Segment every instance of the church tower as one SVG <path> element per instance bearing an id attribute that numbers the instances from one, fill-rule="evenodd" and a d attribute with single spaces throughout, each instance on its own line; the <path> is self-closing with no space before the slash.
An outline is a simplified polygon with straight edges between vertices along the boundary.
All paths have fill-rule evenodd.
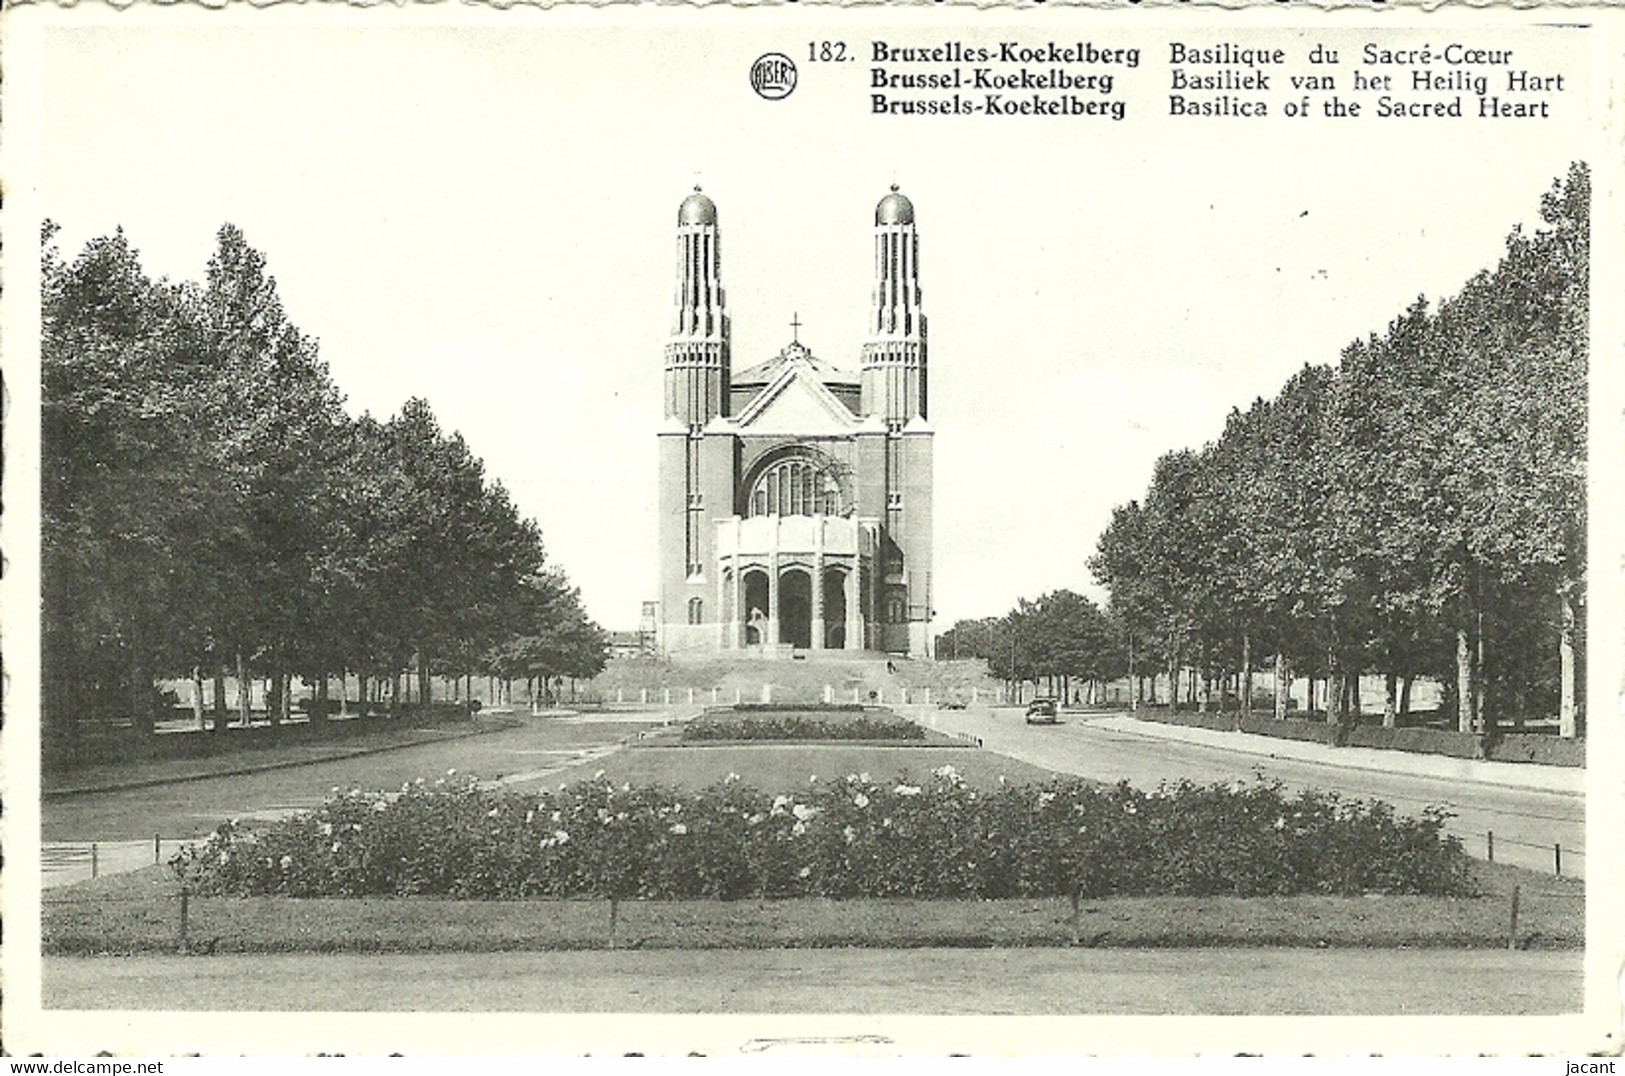
<path id="1" fill-rule="evenodd" d="M 927 335 L 919 277 L 919 246 L 913 203 L 894 186 L 876 205 L 874 220 L 874 280 L 867 336 L 861 352 L 861 413 L 867 428 L 858 436 L 861 473 L 869 477 L 866 511 L 881 520 L 878 563 L 869 597 L 876 613 L 875 648 L 918 655 L 930 654 L 933 444 L 927 418 Z"/>
<path id="2" fill-rule="evenodd" d="M 665 349 L 665 415 L 689 426 L 703 426 L 718 415 L 728 415 L 730 370 L 729 329 L 721 280 L 720 238 L 715 204 L 697 188 L 679 207 L 677 246 L 677 283 L 671 335 Z"/>
<path id="3" fill-rule="evenodd" d="M 714 608 L 707 605 L 714 591 L 715 529 L 711 517 L 733 512 L 733 452 L 730 438 L 706 435 L 707 428 L 729 416 L 731 371 L 728 321 L 721 279 L 721 257 L 717 207 L 698 187 L 678 207 L 676 284 L 671 329 L 664 351 L 664 425 L 659 435 L 659 482 L 661 606 L 663 643 L 677 644 L 680 635 L 698 638 L 715 635 Z"/>
<path id="4" fill-rule="evenodd" d="M 913 205 L 893 184 L 891 192 L 881 199 L 875 210 L 874 259 L 875 275 L 867 336 L 861 358 L 862 415 L 882 418 L 889 425 L 902 426 L 915 417 L 927 416 L 926 320 L 922 311 L 919 281 L 919 248 Z"/>

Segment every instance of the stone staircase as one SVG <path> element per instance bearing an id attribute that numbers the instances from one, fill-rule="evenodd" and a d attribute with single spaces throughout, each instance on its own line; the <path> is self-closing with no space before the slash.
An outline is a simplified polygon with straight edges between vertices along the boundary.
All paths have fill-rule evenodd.
<path id="1" fill-rule="evenodd" d="M 918 661 L 872 653 L 838 654 L 802 652 L 793 658 L 768 661 L 756 658 L 615 659 L 590 687 L 605 703 L 693 704 L 731 704 L 737 702 L 819 703 L 937 704 L 948 698 L 988 700 L 999 690 L 979 661 L 944 662 Z"/>

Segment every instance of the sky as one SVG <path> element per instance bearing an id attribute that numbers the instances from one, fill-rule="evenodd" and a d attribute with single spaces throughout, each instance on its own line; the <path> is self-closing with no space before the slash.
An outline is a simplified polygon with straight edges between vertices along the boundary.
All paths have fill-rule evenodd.
<path id="1" fill-rule="evenodd" d="M 1516 44 L 1533 68 L 1566 71 L 1572 90 L 1549 123 L 1180 119 L 1164 116 L 1169 38 L 1205 43 L 1226 35 L 1170 32 L 1138 23 L 977 22 L 962 11 L 952 31 L 896 12 L 856 13 L 836 29 L 814 19 L 798 34 L 720 10 L 650 31 L 609 15 L 545 13 L 462 29 L 309 28 L 307 15 L 260 12 L 252 25 L 54 30 L 47 39 L 39 200 L 69 258 L 88 239 L 123 226 L 152 275 L 201 280 L 219 225 L 234 222 L 266 257 L 291 320 L 315 338 L 351 412 L 384 416 L 421 395 L 541 526 L 550 557 L 581 589 L 590 614 L 609 629 L 635 627 L 640 602 L 655 596 L 655 485 L 662 349 L 669 323 L 677 204 L 698 183 L 717 202 L 736 371 L 765 360 L 789 342 L 791 316 L 818 357 L 855 370 L 866 319 L 873 205 L 896 182 L 916 205 L 936 447 L 936 630 L 1063 586 L 1100 596 L 1085 564 L 1115 505 L 1141 495 L 1161 453 L 1214 440 L 1230 410 L 1272 394 L 1304 363 L 1332 363 L 1347 342 L 1381 329 L 1419 294 L 1440 299 L 1495 262 L 1513 225 L 1536 221 L 1540 194 L 1586 151 L 1584 52 L 1572 31 L 1523 32 Z M 757 99 L 745 78 L 752 58 L 839 32 L 862 55 L 871 41 L 1085 37 L 1143 47 L 1141 67 L 1115 72 L 1131 107 L 1127 121 L 870 116 L 867 56 L 838 69 L 802 62 L 797 90 L 782 102 Z M 1317 33 L 1352 50 L 1372 31 Z M 1283 32 L 1280 43 L 1306 50 L 1309 38 Z"/>

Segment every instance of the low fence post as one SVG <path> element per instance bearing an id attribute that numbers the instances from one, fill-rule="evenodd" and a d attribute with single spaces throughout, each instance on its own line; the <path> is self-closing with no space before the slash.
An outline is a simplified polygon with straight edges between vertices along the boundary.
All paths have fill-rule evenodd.
<path id="1" fill-rule="evenodd" d="M 92 879 L 97 878 L 99 873 L 98 850 L 98 845 L 93 841 L 90 846 L 90 853 L 91 875 Z"/>
<path id="2" fill-rule="evenodd" d="M 1562 852 L 1560 842 L 1554 844 L 1554 872 L 1557 877 L 1562 877 Z"/>
<path id="3" fill-rule="evenodd" d="M 153 843 L 154 863 L 155 865 L 161 862 L 161 842 L 160 835 L 155 834 Z"/>
<path id="4" fill-rule="evenodd" d="M 1493 831 L 1487 831 L 1486 837 L 1487 841 L 1486 847 L 1487 849 L 1487 861 L 1493 863 L 1495 858 L 1495 851 Z"/>
<path id="5" fill-rule="evenodd" d="M 189 891 L 187 886 L 183 884 L 180 891 L 179 930 L 179 951 L 184 955 L 188 949 L 188 939 Z"/>
<path id="6" fill-rule="evenodd" d="M 1520 885 L 1514 885 L 1511 897 L 1508 945 L 1509 950 L 1517 950 L 1517 936 L 1519 909 Z"/>

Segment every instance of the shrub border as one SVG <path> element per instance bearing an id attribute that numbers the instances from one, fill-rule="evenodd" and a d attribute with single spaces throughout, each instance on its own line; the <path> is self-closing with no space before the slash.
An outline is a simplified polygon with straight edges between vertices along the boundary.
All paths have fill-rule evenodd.
<path id="1" fill-rule="evenodd" d="M 1239 732 L 1287 740 L 1444 756 L 1466 759 L 1583 768 L 1585 764 L 1585 739 L 1564 739 L 1540 734 L 1501 732 L 1493 736 L 1427 728 L 1390 728 L 1364 725 L 1336 726 L 1317 721 L 1222 713 L 1182 712 L 1148 708 L 1128 714 L 1136 719 L 1175 726 Z"/>

